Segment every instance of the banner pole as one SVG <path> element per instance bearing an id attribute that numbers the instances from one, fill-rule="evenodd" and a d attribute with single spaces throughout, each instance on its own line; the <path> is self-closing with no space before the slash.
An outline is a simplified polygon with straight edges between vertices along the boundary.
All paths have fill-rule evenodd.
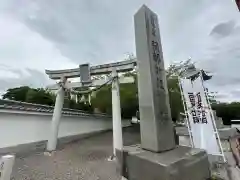
<path id="1" fill-rule="evenodd" d="M 194 148 L 194 145 L 192 137 L 192 133 L 189 121 L 188 117 L 189 118 L 186 105 L 185 103 L 185 99 L 183 93 L 183 91 L 180 78 L 178 75 L 178 83 L 180 90 L 182 100 L 184 111 L 186 118 L 188 130 L 190 139 L 191 147 Z"/>
<path id="2" fill-rule="evenodd" d="M 215 130 L 215 136 L 217 136 L 217 138 L 220 149 L 223 159 L 224 162 L 227 163 L 227 161 L 224 154 L 221 142 L 221 139 L 220 139 L 216 125 L 215 119 L 213 114 L 210 102 L 208 96 L 206 92 L 206 89 L 203 83 L 202 71 L 200 71 L 200 75 L 202 86 L 204 90 L 204 92 L 207 102 L 208 108 L 210 112 L 212 120 L 213 125 Z"/>

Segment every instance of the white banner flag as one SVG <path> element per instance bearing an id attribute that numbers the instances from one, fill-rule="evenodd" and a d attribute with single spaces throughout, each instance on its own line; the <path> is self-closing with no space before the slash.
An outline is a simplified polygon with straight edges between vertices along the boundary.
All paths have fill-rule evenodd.
<path id="1" fill-rule="evenodd" d="M 189 122 L 190 127 L 192 134 L 193 144 L 195 148 L 200 148 L 206 150 L 208 154 L 217 155 L 221 155 L 221 151 L 219 146 L 217 142 L 213 121 L 211 117 L 211 110 L 209 109 L 203 86 L 202 87 L 202 82 L 201 77 L 200 77 L 193 81 L 192 81 L 188 79 L 182 79 L 181 82 L 184 97 L 186 104 L 187 111 Z"/>

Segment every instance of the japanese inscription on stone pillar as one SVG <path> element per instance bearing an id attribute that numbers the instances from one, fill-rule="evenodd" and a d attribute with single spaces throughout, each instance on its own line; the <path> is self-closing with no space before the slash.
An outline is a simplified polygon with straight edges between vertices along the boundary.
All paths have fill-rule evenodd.
<path id="1" fill-rule="evenodd" d="M 138 76 L 139 105 L 140 111 L 141 135 L 141 139 L 142 147 L 145 149 L 157 152 L 163 151 L 171 149 L 175 147 L 175 143 L 172 123 L 171 119 L 171 115 L 165 71 L 160 36 L 158 21 L 157 15 L 145 6 L 143 6 L 135 15 L 135 30 L 136 50 L 137 54 Z"/>

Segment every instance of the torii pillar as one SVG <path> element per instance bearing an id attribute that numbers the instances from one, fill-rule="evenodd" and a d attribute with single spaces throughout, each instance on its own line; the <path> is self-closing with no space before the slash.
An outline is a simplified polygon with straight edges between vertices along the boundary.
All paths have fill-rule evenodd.
<path id="1" fill-rule="evenodd" d="M 113 67 L 112 76 L 113 80 L 112 81 L 112 115 L 113 133 L 113 152 L 114 158 L 116 155 L 116 149 L 118 150 L 122 150 L 123 148 L 123 143 L 122 130 L 121 113 L 120 98 L 119 85 L 119 81 L 118 74 L 115 67 L 114 69 Z"/>
<path id="2" fill-rule="evenodd" d="M 51 129 L 47 144 L 47 151 L 51 151 L 49 152 L 56 150 L 57 142 L 58 138 L 58 134 L 60 122 L 61 117 L 62 113 L 62 110 L 64 102 L 64 97 L 65 93 L 64 86 L 66 82 L 66 78 L 63 77 L 60 82 L 61 84 L 58 90 L 56 95 L 56 99 L 55 103 L 54 110 L 51 123 Z"/>

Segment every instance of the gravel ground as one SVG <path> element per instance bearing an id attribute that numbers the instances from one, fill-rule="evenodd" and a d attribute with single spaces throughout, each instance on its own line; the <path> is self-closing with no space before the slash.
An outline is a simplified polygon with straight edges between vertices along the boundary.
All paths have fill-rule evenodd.
<path id="1" fill-rule="evenodd" d="M 47 156 L 42 153 L 31 154 L 27 156 L 23 157 L 17 157 L 13 170 L 12 179 L 17 180 L 51 180 L 55 179 L 60 180 L 118 180 L 122 178 L 116 173 L 116 165 L 114 161 L 108 161 L 108 159 L 112 154 L 112 132 L 107 132 L 96 136 L 79 141 L 74 143 L 68 144 L 62 149 L 57 151 L 51 156 Z M 127 145 L 135 144 L 140 142 L 139 131 L 135 128 L 128 128 L 124 130 L 124 144 Z"/>

